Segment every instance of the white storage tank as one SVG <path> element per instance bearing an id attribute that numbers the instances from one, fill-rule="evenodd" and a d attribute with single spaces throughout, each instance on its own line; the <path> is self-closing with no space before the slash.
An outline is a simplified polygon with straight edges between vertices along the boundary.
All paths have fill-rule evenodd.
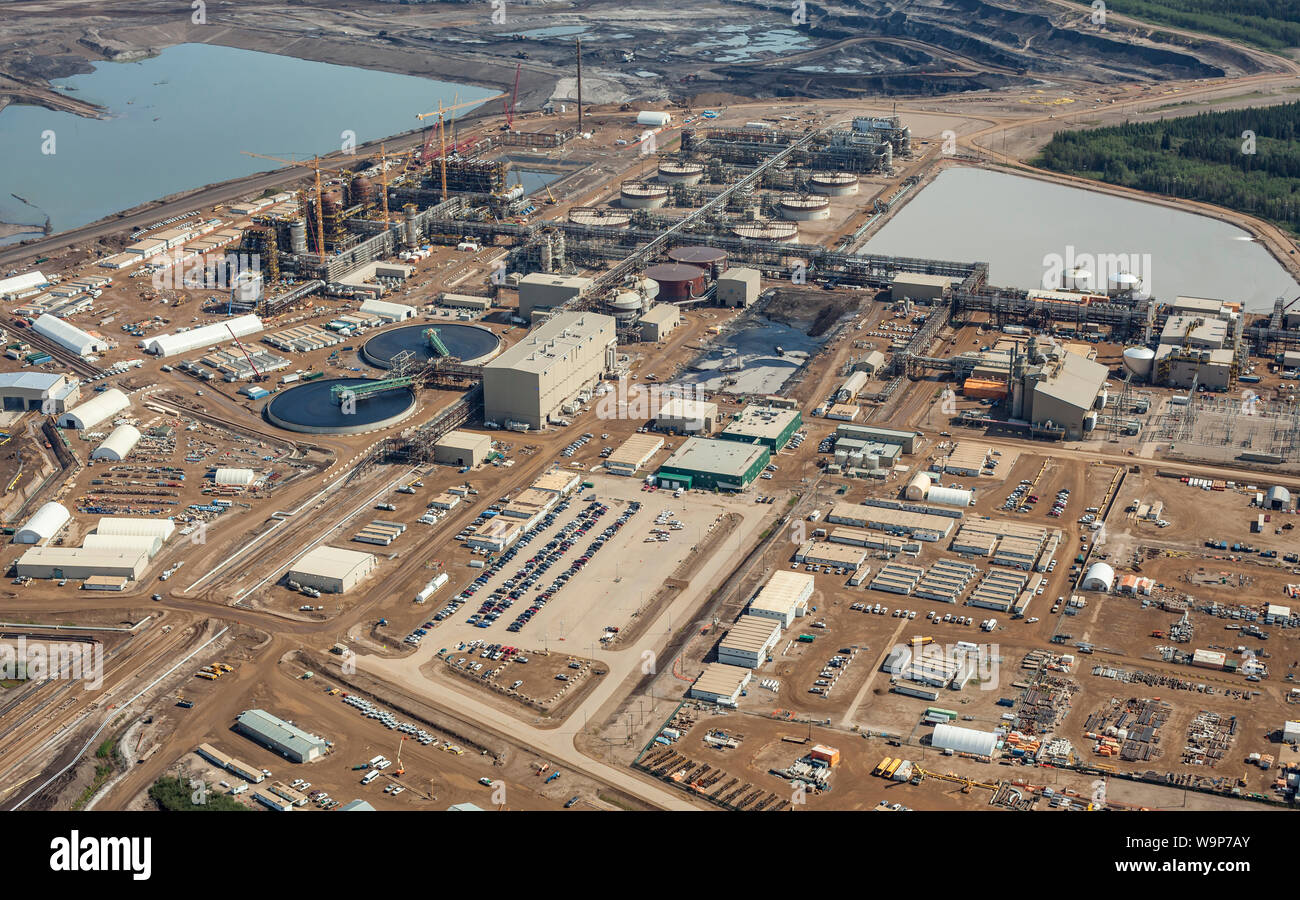
<path id="1" fill-rule="evenodd" d="M 1092 273 L 1084 267 L 1075 267 L 1063 272 L 1062 289 L 1070 291 L 1083 291 L 1090 290 L 1092 286 Z"/>
<path id="2" fill-rule="evenodd" d="M 1156 352 L 1148 347 L 1131 347 L 1123 350 L 1123 365 L 1126 370 L 1139 378 L 1145 379 L 1150 377 Z"/>
<path id="3" fill-rule="evenodd" d="M 778 210 L 782 218 L 792 221 L 806 221 L 823 220 L 829 218 L 830 212 L 830 202 L 826 197 L 818 196 L 787 196 L 778 201 Z"/>
<path id="4" fill-rule="evenodd" d="M 848 196 L 857 194 L 859 189 L 859 178 L 856 174 L 849 172 L 819 172 L 813 174 L 809 180 L 809 190 L 814 193 L 829 196 Z"/>
<path id="5" fill-rule="evenodd" d="M 705 172 L 704 166 L 698 163 L 669 161 L 664 161 L 659 163 L 657 171 L 657 180 L 662 183 L 671 184 L 695 185 L 700 183 L 703 179 Z"/>
<path id="6" fill-rule="evenodd" d="M 669 195 L 669 189 L 663 185 L 644 182 L 624 182 L 621 187 L 620 196 L 620 205 L 625 208 L 645 209 L 660 208 L 666 205 Z"/>

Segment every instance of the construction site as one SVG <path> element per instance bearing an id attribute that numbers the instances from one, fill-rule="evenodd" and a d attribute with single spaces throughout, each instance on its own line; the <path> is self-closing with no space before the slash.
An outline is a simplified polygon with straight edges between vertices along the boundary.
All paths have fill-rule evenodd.
<path id="1" fill-rule="evenodd" d="M 346 156 L 249 155 L 275 166 L 216 203 L 186 204 L 70 248 L 33 244 L 0 283 L 7 357 L 0 380 L 0 452 L 7 576 L 2 644 L 103 654 L 93 689 L 29 669 L 0 678 L 0 801 L 6 809 L 159 809 L 159 784 L 197 779 L 230 803 L 258 810 L 680 810 L 1269 809 L 1293 806 L 1300 783 L 1300 561 L 1292 531 L 1300 489 L 1300 309 L 1289 296 L 1261 315 L 1234 299 L 1152 295 L 1137 274 L 1069 271 L 1050 289 L 993 286 L 987 262 L 870 254 L 869 240 L 946 168 L 1006 165 L 989 140 L 1048 125 L 1058 114 L 1003 91 L 1017 67 L 916 78 L 964 88 L 961 103 L 856 96 L 837 78 L 834 100 L 609 97 L 610 48 L 591 36 L 516 40 L 566 82 L 553 96 L 536 89 L 535 57 L 503 65 L 490 100 L 411 111 L 420 130 Z M 1220 77 L 1187 55 L 1179 89 L 1208 102 L 1292 79 L 1219 46 Z M 1102 85 L 1067 74 L 1051 89 L 1103 117 L 1145 113 L 1169 102 L 1134 74 Z M 773 83 L 762 61 L 718 63 L 751 88 Z M 861 38 L 818 34 L 839 55 Z"/>

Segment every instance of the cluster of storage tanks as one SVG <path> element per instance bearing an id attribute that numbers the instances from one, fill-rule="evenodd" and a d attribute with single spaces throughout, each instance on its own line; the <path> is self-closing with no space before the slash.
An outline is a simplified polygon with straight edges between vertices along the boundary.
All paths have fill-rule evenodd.
<path id="1" fill-rule="evenodd" d="M 660 285 L 650 277 L 645 277 L 616 291 L 607 302 L 607 310 L 615 319 L 619 328 L 629 327 L 639 319 L 654 303 L 661 293 Z"/>

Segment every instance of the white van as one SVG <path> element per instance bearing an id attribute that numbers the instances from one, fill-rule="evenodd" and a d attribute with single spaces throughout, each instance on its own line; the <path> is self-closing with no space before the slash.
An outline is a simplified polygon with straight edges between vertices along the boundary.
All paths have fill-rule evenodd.
<path id="1" fill-rule="evenodd" d="M 380 772 L 372 770 L 364 775 L 360 780 L 361 785 L 367 785 L 373 782 L 378 776 Z"/>

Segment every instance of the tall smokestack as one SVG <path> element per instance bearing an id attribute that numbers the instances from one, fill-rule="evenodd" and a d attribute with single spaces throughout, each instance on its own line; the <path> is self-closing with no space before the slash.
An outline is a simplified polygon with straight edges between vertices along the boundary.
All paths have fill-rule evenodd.
<path id="1" fill-rule="evenodd" d="M 578 130 L 580 134 L 583 130 L 584 118 L 582 103 L 582 70 L 581 39 L 579 37 L 575 39 L 576 49 L 577 73 L 577 96 L 578 118 Z"/>

